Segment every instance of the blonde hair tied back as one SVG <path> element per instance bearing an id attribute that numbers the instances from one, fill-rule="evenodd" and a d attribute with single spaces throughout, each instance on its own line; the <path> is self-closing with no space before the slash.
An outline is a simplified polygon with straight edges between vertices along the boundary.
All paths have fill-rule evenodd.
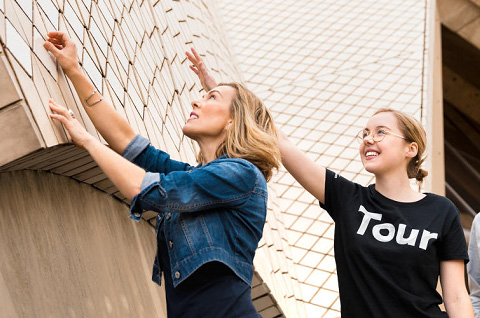
<path id="1" fill-rule="evenodd" d="M 399 127 L 407 142 L 415 142 L 418 147 L 417 155 L 409 161 L 407 168 L 407 172 L 408 178 L 415 178 L 420 185 L 426 176 L 428 176 L 428 172 L 420 167 L 426 159 L 426 156 L 423 156 L 427 145 L 427 139 L 425 130 L 419 121 L 412 116 L 400 111 L 388 108 L 382 108 L 375 112 L 375 114 L 387 112 L 393 113 L 397 119 Z"/>

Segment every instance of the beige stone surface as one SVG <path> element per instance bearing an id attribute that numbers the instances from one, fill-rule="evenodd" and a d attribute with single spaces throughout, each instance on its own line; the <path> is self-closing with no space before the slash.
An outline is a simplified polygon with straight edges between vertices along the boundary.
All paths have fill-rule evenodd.
<path id="1" fill-rule="evenodd" d="M 480 89 L 473 85 L 449 68 L 447 67 L 443 67 L 443 71 L 445 83 L 444 96 L 445 100 L 455 105 L 462 105 L 461 110 L 466 116 L 474 121 L 478 124 L 480 124 Z"/>
<path id="2" fill-rule="evenodd" d="M 3 54 L 0 54 L 0 85 L 1 89 L 0 100 L 0 109 L 8 105 L 18 101 L 23 98 L 20 90 L 16 82 L 13 78 L 13 72 L 8 64 L 8 62 Z"/>
<path id="3" fill-rule="evenodd" d="M 478 13 L 478 14 L 475 20 L 474 20 L 459 31 L 458 34 L 462 36 L 464 38 L 468 40 L 468 41 L 479 49 L 480 49 L 480 7 Z"/>
<path id="4" fill-rule="evenodd" d="M 438 0 L 438 10 L 441 22 L 450 29 L 455 32 L 480 49 L 480 8 L 478 0 Z"/>
<path id="5" fill-rule="evenodd" d="M 28 108 L 23 104 L 18 104 L 0 110 L 0 166 L 23 156 L 41 148 L 43 146 L 35 124 L 28 113 Z"/>
<path id="6" fill-rule="evenodd" d="M 154 230 L 146 222 L 136 223 L 128 217 L 128 208 L 110 196 L 69 178 L 44 172 L 23 171 L 0 174 L 0 256 L 0 311 L 4 317 L 166 317 L 163 289 L 151 281 L 151 270 L 156 247 Z"/>
<path id="7" fill-rule="evenodd" d="M 426 190 L 439 195 L 445 195 L 445 169 L 444 130 L 443 123 L 444 119 L 443 102 L 442 69 L 442 29 L 438 11 L 433 2 L 430 2 L 428 9 L 429 15 L 426 24 L 429 31 L 427 40 L 429 41 L 427 55 L 428 63 L 426 63 L 426 69 L 424 78 L 425 82 L 426 91 L 424 91 L 425 101 L 426 116 L 424 116 L 425 129 L 428 137 L 427 150 L 427 160 L 425 163 L 425 170 L 429 171 L 428 178 L 425 179 L 424 186 Z"/>
<path id="8" fill-rule="evenodd" d="M 439 14 L 442 21 L 446 26 L 455 31 L 457 31 L 462 28 L 467 24 L 475 20 L 479 13 L 479 8 L 474 5 L 471 0 L 437 0 L 438 6 Z"/>
<path id="9" fill-rule="evenodd" d="M 479 7 L 480 7 L 480 0 L 469 0 L 472 2 Z"/>

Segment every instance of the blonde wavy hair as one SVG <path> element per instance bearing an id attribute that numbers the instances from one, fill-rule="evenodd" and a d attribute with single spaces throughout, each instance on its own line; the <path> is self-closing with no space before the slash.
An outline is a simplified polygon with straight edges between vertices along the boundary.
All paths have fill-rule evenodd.
<path id="1" fill-rule="evenodd" d="M 280 153 L 277 142 L 277 134 L 271 114 L 260 99 L 243 85 L 238 83 L 221 83 L 217 86 L 228 86 L 236 89 L 237 93 L 230 107 L 230 113 L 232 122 L 227 129 L 225 138 L 216 150 L 216 158 L 226 154 L 230 158 L 239 158 L 247 160 L 259 168 L 267 182 L 271 179 L 274 169 L 278 169 L 280 165 Z M 198 162 L 202 162 L 203 157 L 200 151 L 197 157 Z"/>
<path id="2" fill-rule="evenodd" d="M 403 112 L 388 108 L 382 108 L 375 112 L 375 114 L 387 112 L 393 113 L 397 120 L 400 130 L 408 143 L 415 142 L 418 146 L 417 155 L 408 162 L 407 171 L 408 178 L 415 178 L 420 185 L 422 183 L 424 178 L 428 175 L 427 171 L 421 168 L 422 163 L 423 163 L 427 157 L 423 156 L 427 146 L 427 139 L 425 130 L 419 121 L 413 117 Z"/>

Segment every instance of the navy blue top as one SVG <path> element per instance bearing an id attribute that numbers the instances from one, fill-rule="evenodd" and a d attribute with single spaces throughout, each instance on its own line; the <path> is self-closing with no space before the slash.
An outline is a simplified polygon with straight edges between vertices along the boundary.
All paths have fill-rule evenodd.
<path id="1" fill-rule="evenodd" d="M 165 238 L 164 225 L 162 221 L 157 237 L 158 257 L 159 261 L 164 273 L 167 308 L 168 317 L 182 318 L 181 317 L 189 318 L 202 317 L 261 318 L 254 307 L 251 298 L 251 287 L 242 280 L 228 267 L 222 263 L 218 262 L 210 262 L 202 266 L 175 288 L 172 280 L 171 270 L 169 265 L 168 244 Z"/>

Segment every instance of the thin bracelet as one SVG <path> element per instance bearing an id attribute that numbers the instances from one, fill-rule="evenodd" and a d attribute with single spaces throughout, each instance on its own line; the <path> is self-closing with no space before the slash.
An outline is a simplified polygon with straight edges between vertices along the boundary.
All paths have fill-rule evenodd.
<path id="1" fill-rule="evenodd" d="M 89 107 L 93 106 L 103 100 L 103 97 L 92 103 L 89 103 L 88 100 L 96 94 L 94 93 L 98 93 L 98 92 L 95 88 L 94 91 L 84 100 L 86 105 Z"/>

